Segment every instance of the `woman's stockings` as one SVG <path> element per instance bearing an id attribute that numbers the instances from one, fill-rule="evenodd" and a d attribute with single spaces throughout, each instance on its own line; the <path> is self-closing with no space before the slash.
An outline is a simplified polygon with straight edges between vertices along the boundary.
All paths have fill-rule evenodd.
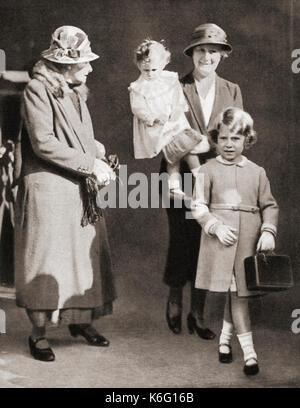
<path id="1" fill-rule="evenodd" d="M 33 340 L 40 338 L 45 336 L 46 332 L 46 325 L 47 317 L 46 312 L 42 311 L 38 311 L 26 309 L 27 314 L 32 324 L 32 332 L 31 336 Z"/>

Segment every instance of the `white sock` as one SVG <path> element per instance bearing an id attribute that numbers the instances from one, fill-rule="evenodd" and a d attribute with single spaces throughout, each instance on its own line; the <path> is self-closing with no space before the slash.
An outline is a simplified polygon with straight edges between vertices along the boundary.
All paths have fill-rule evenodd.
<path id="1" fill-rule="evenodd" d="M 201 166 L 198 166 L 198 167 L 191 169 L 191 171 L 194 177 L 196 178 L 197 175 L 199 170 L 200 170 Z"/>
<path id="2" fill-rule="evenodd" d="M 246 332 L 248 333 L 237 334 L 237 336 L 244 354 L 244 360 L 246 363 L 246 365 L 250 365 L 255 364 L 257 359 L 257 355 L 254 349 L 253 339 L 252 336 L 252 332 Z"/>
<path id="3" fill-rule="evenodd" d="M 223 353 L 229 353 L 230 351 L 229 347 L 225 346 L 227 345 L 229 346 L 230 345 L 233 332 L 233 324 L 225 320 L 223 320 L 223 325 L 219 341 L 219 345 L 221 345 L 219 348 L 220 352 Z"/>
<path id="4" fill-rule="evenodd" d="M 180 186 L 180 181 L 176 179 L 172 179 L 170 178 L 168 182 L 169 188 L 170 189 L 180 189 L 181 185 Z"/>
<path id="5" fill-rule="evenodd" d="M 174 194 L 175 194 L 183 198 L 185 195 L 181 188 L 181 184 L 179 180 L 170 178 L 168 182 L 169 191 L 170 190 L 172 190 Z"/>

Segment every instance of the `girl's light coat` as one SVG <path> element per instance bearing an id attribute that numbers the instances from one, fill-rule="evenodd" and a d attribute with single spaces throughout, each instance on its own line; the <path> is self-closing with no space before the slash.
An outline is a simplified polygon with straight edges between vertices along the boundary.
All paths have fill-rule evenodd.
<path id="1" fill-rule="evenodd" d="M 193 200 L 193 214 L 202 227 L 201 245 L 199 254 L 195 287 L 217 292 L 227 292 L 231 284 L 233 270 L 234 271 L 239 296 L 250 296 L 256 294 L 247 290 L 245 277 L 244 262 L 245 258 L 254 254 L 256 250 L 256 245 L 261 232 L 265 228 L 276 233 L 278 218 L 278 206 L 271 192 L 269 181 L 263 168 L 248 160 L 244 157 L 240 163 L 229 163 L 219 156 L 211 160 L 201 167 L 197 179 Z M 209 235 L 209 229 L 217 220 L 236 229 L 238 236 L 237 242 L 231 246 L 225 246 L 221 244 L 217 237 Z M 213 209 L 214 205 L 220 206 L 225 205 L 229 209 Z M 248 209 L 246 211 L 237 210 L 238 208 Z M 259 209 L 258 213 L 255 208 Z"/>

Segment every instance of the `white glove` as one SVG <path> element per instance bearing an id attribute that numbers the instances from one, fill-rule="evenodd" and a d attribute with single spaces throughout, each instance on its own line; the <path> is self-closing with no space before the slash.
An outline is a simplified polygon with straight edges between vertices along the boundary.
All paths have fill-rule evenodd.
<path id="1" fill-rule="evenodd" d="M 101 143 L 97 141 L 95 141 L 96 145 L 97 152 L 96 157 L 99 159 L 101 159 L 105 158 L 106 151 L 105 146 Z"/>
<path id="2" fill-rule="evenodd" d="M 227 225 L 221 224 L 216 227 L 215 234 L 221 243 L 226 246 L 230 246 L 234 244 L 237 240 L 237 235 L 233 234 L 237 232 L 238 231 L 234 228 Z"/>
<path id="3" fill-rule="evenodd" d="M 116 179 L 116 175 L 107 163 L 102 160 L 98 159 L 95 159 L 94 163 L 93 174 L 96 176 L 98 185 L 106 185 L 110 183 L 110 181 L 114 180 Z"/>
<path id="4" fill-rule="evenodd" d="M 202 135 L 202 140 L 199 144 L 195 146 L 193 150 L 190 151 L 191 154 L 196 154 L 205 153 L 209 151 L 210 149 L 210 147 L 207 136 L 206 135 Z"/>
<path id="5" fill-rule="evenodd" d="M 261 235 L 257 244 L 257 251 L 273 251 L 275 248 L 275 240 L 273 234 L 267 231 L 263 231 Z"/>

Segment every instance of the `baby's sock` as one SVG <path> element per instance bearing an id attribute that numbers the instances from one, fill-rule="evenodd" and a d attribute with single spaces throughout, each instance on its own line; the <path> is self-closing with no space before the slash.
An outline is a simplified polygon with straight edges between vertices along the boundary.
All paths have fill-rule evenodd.
<path id="1" fill-rule="evenodd" d="M 233 324 L 225 320 L 223 320 L 223 325 L 219 341 L 219 351 L 222 353 L 228 353 L 230 352 L 230 348 L 227 346 L 230 346 L 232 336 L 233 332 Z"/>
<path id="2" fill-rule="evenodd" d="M 181 181 L 178 177 L 177 175 L 173 174 L 169 177 L 168 186 L 169 186 L 169 190 L 172 190 L 173 194 L 179 197 L 182 197 L 182 199 L 185 195 L 181 188 Z M 180 178 L 180 175 L 179 176 Z"/>
<path id="3" fill-rule="evenodd" d="M 178 189 L 176 188 L 180 189 L 181 188 L 181 184 L 179 180 L 170 178 L 168 184 L 170 189 Z"/>
<path id="4" fill-rule="evenodd" d="M 237 336 L 244 354 L 244 359 L 246 363 L 246 365 L 252 365 L 257 363 L 257 355 L 254 349 L 253 339 L 252 336 L 252 332 L 246 332 L 248 333 L 237 334 Z"/>
<path id="5" fill-rule="evenodd" d="M 193 168 L 192 167 L 191 171 L 194 177 L 196 178 L 197 175 L 199 170 L 200 170 L 201 166 L 197 166 L 199 167 Z"/>

